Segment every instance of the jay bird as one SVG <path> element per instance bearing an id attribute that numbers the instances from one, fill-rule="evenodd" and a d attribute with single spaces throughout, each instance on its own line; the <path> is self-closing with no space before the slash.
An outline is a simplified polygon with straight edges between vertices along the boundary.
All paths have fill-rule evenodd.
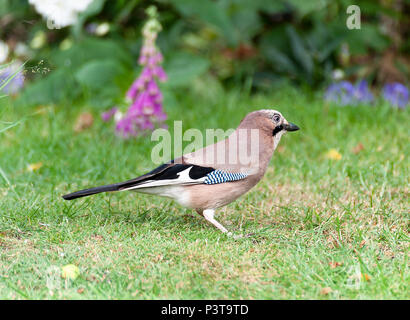
<path id="1" fill-rule="evenodd" d="M 270 160 L 283 134 L 289 131 L 299 130 L 298 126 L 287 121 L 279 111 L 267 109 L 251 112 L 241 121 L 237 129 L 230 135 L 226 139 L 175 159 L 143 175 L 128 181 L 78 191 L 62 196 L 66 201 L 103 192 L 122 191 L 129 190 L 171 198 L 183 206 L 194 209 L 208 221 L 224 233 L 233 235 L 214 218 L 215 210 L 232 202 L 247 192 L 259 182 L 264 175 Z"/>

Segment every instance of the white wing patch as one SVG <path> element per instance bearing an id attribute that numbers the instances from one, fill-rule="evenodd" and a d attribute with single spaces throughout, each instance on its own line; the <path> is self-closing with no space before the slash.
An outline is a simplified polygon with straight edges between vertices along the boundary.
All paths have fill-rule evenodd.
<path id="1" fill-rule="evenodd" d="M 154 188 L 172 186 L 176 186 L 196 184 L 209 184 L 207 185 L 224 183 L 236 181 L 244 179 L 250 174 L 248 173 L 235 173 L 227 172 L 220 170 L 215 170 L 209 173 L 205 176 L 201 178 L 196 179 L 192 179 L 189 174 L 192 167 L 192 165 L 184 170 L 176 174 L 178 178 L 170 179 L 149 180 L 141 182 L 137 185 L 126 188 L 121 190 L 130 190 L 141 189 L 141 192 L 147 192 L 148 194 L 147 188 Z M 155 193 L 157 192 L 151 191 L 148 193 Z"/>
<path id="2" fill-rule="evenodd" d="M 148 180 L 137 185 L 122 190 L 130 190 L 142 188 L 147 188 L 164 186 L 171 185 L 180 185 L 195 184 L 199 184 L 204 182 L 206 177 L 195 179 L 190 178 L 189 173 L 192 168 L 192 166 L 191 166 L 186 169 L 178 173 L 177 172 L 178 178 L 174 179 L 151 180 Z"/>

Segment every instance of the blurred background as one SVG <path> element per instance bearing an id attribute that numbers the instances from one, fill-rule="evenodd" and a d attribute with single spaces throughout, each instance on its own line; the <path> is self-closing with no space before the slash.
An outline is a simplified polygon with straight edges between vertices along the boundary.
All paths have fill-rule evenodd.
<path id="1" fill-rule="evenodd" d="M 65 102 L 84 101 L 103 110 L 123 101 L 126 91 L 141 70 L 138 60 L 142 43 L 141 29 L 147 18 L 145 11 L 152 3 L 157 7 L 162 30 L 158 35 L 157 44 L 164 57 L 163 67 L 169 79 L 162 87 L 166 101 L 175 101 L 176 95 L 185 93 L 187 88 L 205 92 L 213 88 L 243 87 L 251 91 L 272 91 L 287 85 L 318 90 L 336 81 L 347 80 L 353 83 L 365 78 L 373 91 L 388 83 L 407 83 L 410 70 L 409 41 L 409 2 L 401 0 L 357 1 L 361 14 L 360 29 L 349 30 L 345 24 L 349 16 L 346 11 L 351 1 L 337 0 L 280 0 L 276 1 L 256 0 L 163 0 L 153 1 L 131 0 L 127 1 L 83 0 L 64 27 L 57 26 L 47 19 L 47 5 L 54 1 L 0 0 L 0 63 L 25 64 L 23 74 L 10 83 L 7 93 L 16 96 L 16 104 L 35 105 Z"/>

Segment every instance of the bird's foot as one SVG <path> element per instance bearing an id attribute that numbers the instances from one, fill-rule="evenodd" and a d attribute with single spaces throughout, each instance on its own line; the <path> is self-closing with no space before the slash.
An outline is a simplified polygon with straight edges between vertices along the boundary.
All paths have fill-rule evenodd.
<path id="1" fill-rule="evenodd" d="M 236 240 L 240 239 L 249 238 L 250 238 L 256 235 L 255 233 L 243 234 L 233 234 L 232 232 L 228 232 L 227 235 L 229 237 L 231 237 Z"/>
<path id="2" fill-rule="evenodd" d="M 227 233 L 228 237 L 231 237 L 236 240 L 243 238 L 245 237 L 241 234 L 234 234 L 231 232 L 229 232 Z"/>

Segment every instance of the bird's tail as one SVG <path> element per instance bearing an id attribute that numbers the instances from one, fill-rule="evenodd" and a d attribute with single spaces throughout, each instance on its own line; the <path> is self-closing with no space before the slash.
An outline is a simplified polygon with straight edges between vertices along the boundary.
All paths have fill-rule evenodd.
<path id="1" fill-rule="evenodd" d="M 72 200 L 78 198 L 92 195 L 104 192 L 118 191 L 122 188 L 122 184 L 110 184 L 112 185 L 108 185 L 87 189 L 86 189 L 78 191 L 68 194 L 61 196 L 66 200 Z"/>

